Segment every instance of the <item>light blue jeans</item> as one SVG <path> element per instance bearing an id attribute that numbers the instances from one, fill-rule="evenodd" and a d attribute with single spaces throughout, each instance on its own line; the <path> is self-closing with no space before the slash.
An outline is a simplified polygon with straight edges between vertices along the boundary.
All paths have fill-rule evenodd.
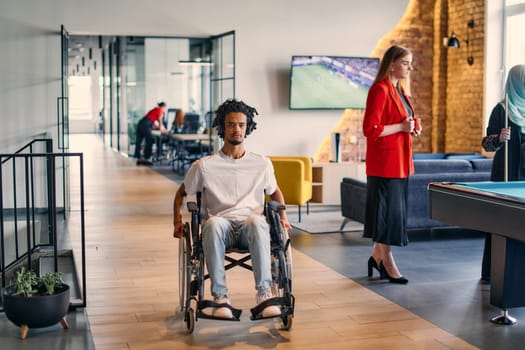
<path id="1" fill-rule="evenodd" d="M 220 298 L 228 295 L 224 264 L 224 256 L 227 249 L 235 247 L 236 248 L 247 249 L 250 251 L 255 283 L 255 287 L 258 291 L 266 289 L 271 287 L 272 280 L 271 271 L 271 260 L 269 227 L 264 216 L 255 215 L 242 222 L 231 221 L 220 217 L 212 217 L 202 226 L 202 233 L 203 249 L 206 261 L 207 268 L 210 275 L 211 283 L 211 292 L 214 297 Z"/>

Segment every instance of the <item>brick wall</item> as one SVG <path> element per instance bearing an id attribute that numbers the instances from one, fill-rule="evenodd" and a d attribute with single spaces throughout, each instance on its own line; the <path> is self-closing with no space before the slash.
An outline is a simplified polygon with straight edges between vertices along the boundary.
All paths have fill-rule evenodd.
<path id="1" fill-rule="evenodd" d="M 421 117 L 424 130 L 422 135 L 414 140 L 414 152 L 464 152 L 481 151 L 480 141 L 484 131 L 483 120 L 483 106 L 484 88 L 483 83 L 484 61 L 484 0 L 461 1 L 457 0 L 410 0 L 404 16 L 392 30 L 379 41 L 371 56 L 380 57 L 392 45 L 402 45 L 413 51 L 414 69 L 411 74 L 411 85 L 412 99 L 417 116 Z M 333 131 L 342 133 L 342 161 L 359 158 L 359 153 L 363 153 L 364 140 L 360 130 L 363 114 L 362 110 L 346 110 Z M 462 38 L 460 49 L 446 49 L 442 40 L 453 31 Z M 314 157 L 315 161 L 329 161 L 330 135 L 327 136 Z M 467 24 L 470 19 L 474 19 L 474 27 L 469 34 L 469 53 L 474 59 L 473 65 L 467 64 L 467 50 L 465 41 L 467 37 Z"/>
<path id="2" fill-rule="evenodd" d="M 478 0 L 464 1 L 448 0 L 448 24 L 449 32 L 454 31 L 465 40 L 469 37 L 469 50 L 474 60 L 472 65 L 467 64 L 467 45 L 462 39 L 460 49 L 447 49 L 446 92 L 446 110 L 444 152 L 481 151 L 480 143 L 485 129 L 483 123 L 484 78 L 484 1 Z M 474 19 L 474 27 L 469 32 L 467 24 L 470 19 Z"/>

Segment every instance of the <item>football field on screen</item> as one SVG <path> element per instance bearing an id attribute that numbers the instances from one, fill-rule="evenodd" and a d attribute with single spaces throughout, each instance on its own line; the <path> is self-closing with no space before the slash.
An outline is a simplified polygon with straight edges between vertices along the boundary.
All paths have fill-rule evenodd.
<path id="1" fill-rule="evenodd" d="M 290 104 L 291 108 L 307 109 L 310 108 L 347 108 L 351 106 L 355 108 L 365 108 L 366 99 L 368 90 L 367 87 L 355 82 L 349 81 L 338 75 L 321 64 L 305 66 L 295 66 L 293 69 L 293 78 L 292 87 L 290 93 Z"/>

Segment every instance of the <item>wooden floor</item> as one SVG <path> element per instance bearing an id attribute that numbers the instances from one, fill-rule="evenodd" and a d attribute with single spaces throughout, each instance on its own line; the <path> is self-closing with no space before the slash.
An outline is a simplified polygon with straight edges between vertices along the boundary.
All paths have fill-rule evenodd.
<path id="1" fill-rule="evenodd" d="M 296 301 L 293 328 L 289 331 L 281 330 L 279 321 L 268 320 L 253 322 L 248 319 L 249 309 L 255 305 L 255 292 L 251 272 L 239 269 L 230 270 L 227 275 L 233 305 L 244 310 L 240 322 L 198 320 L 194 334 L 187 334 L 178 305 L 177 253 L 178 241 L 172 237 L 172 200 L 177 187 L 176 183 L 146 167 L 137 167 L 132 159 L 128 159 L 104 146 L 97 136 L 75 136 L 71 140 L 71 150 L 84 152 L 85 165 L 87 264 L 88 293 L 87 298 L 87 314 L 97 350 L 144 349 L 258 349 L 319 349 L 325 347 L 332 349 L 475 349 L 470 344 L 450 334 L 323 265 L 298 251 L 293 251 L 293 279 Z"/>

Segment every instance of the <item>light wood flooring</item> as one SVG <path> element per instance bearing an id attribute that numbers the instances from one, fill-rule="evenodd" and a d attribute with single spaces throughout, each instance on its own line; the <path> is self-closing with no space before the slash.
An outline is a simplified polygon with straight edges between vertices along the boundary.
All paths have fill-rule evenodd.
<path id="1" fill-rule="evenodd" d="M 86 311 L 97 350 L 146 349 L 322 349 L 474 349 L 474 347 L 296 250 L 293 251 L 293 281 L 296 300 L 293 328 L 289 331 L 280 330 L 280 321 L 268 320 L 254 322 L 249 320 L 249 309 L 255 305 L 255 293 L 251 272 L 240 269 L 230 270 L 227 275 L 233 305 L 244 310 L 240 323 L 198 319 L 194 334 L 187 334 L 178 305 L 177 250 L 179 240 L 172 238 L 172 200 L 177 187 L 176 183 L 146 167 L 137 167 L 133 161 L 104 146 L 97 135 L 84 136 L 73 135 L 71 150 L 84 152 L 85 163 L 87 270 L 88 290 Z"/>

